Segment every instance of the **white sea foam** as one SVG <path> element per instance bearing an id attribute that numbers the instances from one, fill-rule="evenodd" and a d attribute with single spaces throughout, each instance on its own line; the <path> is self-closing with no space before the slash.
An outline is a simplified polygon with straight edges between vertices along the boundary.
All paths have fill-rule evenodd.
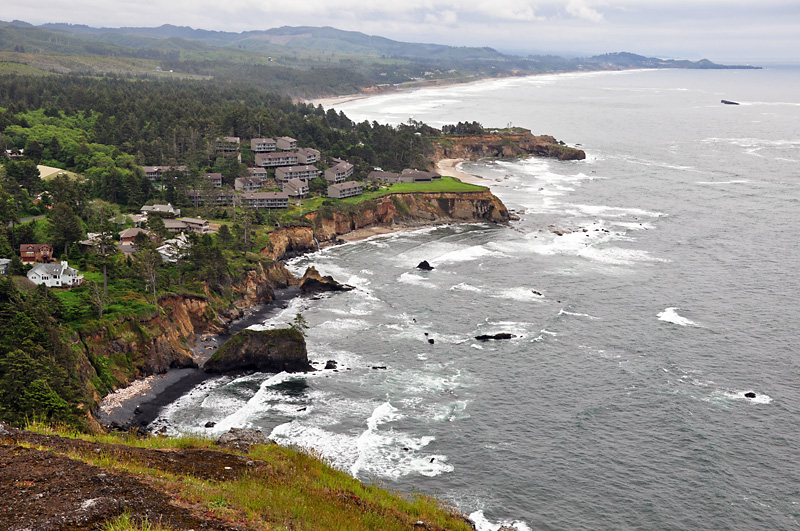
<path id="1" fill-rule="evenodd" d="M 478 292 L 483 291 L 479 288 L 463 282 L 458 284 L 451 287 L 450 290 L 453 291 L 459 291 Z"/>
<path id="2" fill-rule="evenodd" d="M 285 372 L 281 372 L 263 381 L 259 389 L 253 397 L 244 405 L 232 414 L 228 415 L 216 423 L 212 430 L 216 434 L 220 434 L 228 431 L 233 427 L 248 427 L 252 425 L 252 421 L 257 417 L 257 413 L 267 408 L 267 402 L 276 399 L 276 393 L 269 387 L 282 383 L 291 379 L 297 378 L 297 376 Z"/>
<path id="3" fill-rule="evenodd" d="M 752 390 L 716 390 L 708 397 L 707 401 L 716 402 L 727 402 L 732 400 L 749 402 L 750 403 L 762 405 L 770 404 L 773 401 L 771 397 L 763 393 L 756 392 L 756 398 L 748 398 L 744 395 L 748 392 L 752 392 Z"/>
<path id="4" fill-rule="evenodd" d="M 662 212 L 654 212 L 638 208 L 630 208 L 599 205 L 591 205 L 574 204 L 565 206 L 568 208 L 575 208 L 579 213 L 599 217 L 611 217 L 611 218 L 628 216 L 641 217 L 658 218 L 667 216 L 667 214 Z"/>
<path id="5" fill-rule="evenodd" d="M 523 287 L 516 287 L 512 288 L 507 288 L 499 290 L 493 293 L 493 297 L 497 298 L 514 300 L 522 302 L 539 301 L 543 299 L 543 296 L 535 293 L 531 288 Z"/>
<path id="6" fill-rule="evenodd" d="M 673 307 L 668 307 L 663 311 L 657 314 L 659 320 L 671 323 L 682 326 L 699 326 L 694 322 L 689 319 L 682 316 L 676 312 L 681 308 Z"/>
<path id="7" fill-rule="evenodd" d="M 436 257 L 435 262 L 438 263 L 452 263 L 469 261 L 473 261 L 481 258 L 490 257 L 500 257 L 507 256 L 500 252 L 490 250 L 483 246 L 474 246 L 466 248 L 451 251 Z"/>
<path id="8" fill-rule="evenodd" d="M 558 316 L 559 315 L 565 315 L 581 317 L 586 317 L 592 320 L 596 320 L 600 319 L 600 318 L 589 315 L 590 314 L 572 312 L 565 310 L 562 308 L 559 312 Z"/>
<path id="9" fill-rule="evenodd" d="M 417 274 L 408 272 L 404 272 L 398 279 L 398 282 L 411 285 L 420 286 L 433 289 L 437 289 L 437 286 L 429 282 L 427 278 Z"/>
<path id="10" fill-rule="evenodd" d="M 523 521 L 518 520 L 516 521 L 504 521 L 493 523 L 486 518 L 482 510 L 479 510 L 469 514 L 469 518 L 475 525 L 477 531 L 496 531 L 504 526 L 510 526 L 519 531 L 531 531 L 531 528 Z"/>

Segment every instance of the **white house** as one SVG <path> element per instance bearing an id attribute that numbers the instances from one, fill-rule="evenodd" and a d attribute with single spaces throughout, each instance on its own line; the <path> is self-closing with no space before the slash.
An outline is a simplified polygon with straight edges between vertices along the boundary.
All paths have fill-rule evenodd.
<path id="1" fill-rule="evenodd" d="M 27 274 L 28 279 L 37 285 L 43 284 L 48 287 L 73 287 L 81 284 L 83 280 L 83 275 L 79 275 L 77 270 L 68 266 L 67 260 L 60 263 L 40 264 L 36 264 Z"/>

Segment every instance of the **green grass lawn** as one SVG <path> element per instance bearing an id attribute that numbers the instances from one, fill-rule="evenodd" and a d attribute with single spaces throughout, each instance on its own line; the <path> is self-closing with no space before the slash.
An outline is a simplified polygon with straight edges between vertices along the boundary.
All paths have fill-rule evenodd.
<path id="1" fill-rule="evenodd" d="M 477 192 L 486 190 L 486 188 L 481 186 L 465 183 L 451 177 L 442 177 L 440 181 L 435 181 L 424 183 L 399 183 L 392 185 L 387 188 L 362 194 L 358 196 L 341 200 L 344 202 L 356 204 L 379 197 L 392 194 L 409 193 L 443 193 L 466 192 Z"/>

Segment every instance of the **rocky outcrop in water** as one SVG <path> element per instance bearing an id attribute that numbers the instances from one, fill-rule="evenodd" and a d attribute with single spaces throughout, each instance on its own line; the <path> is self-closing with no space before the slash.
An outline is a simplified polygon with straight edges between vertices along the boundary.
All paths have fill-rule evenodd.
<path id="1" fill-rule="evenodd" d="M 424 260 L 417 265 L 417 269 L 423 270 L 426 271 L 430 271 L 434 269 L 434 267 L 430 265 L 428 261 Z"/>
<path id="2" fill-rule="evenodd" d="M 314 266 L 309 266 L 304 275 L 297 285 L 300 291 L 304 293 L 330 292 L 347 291 L 355 289 L 351 286 L 339 283 L 329 275 L 323 276 L 318 272 Z"/>
<path id="3" fill-rule="evenodd" d="M 497 333 L 499 334 L 487 335 L 480 335 L 475 337 L 475 339 L 480 341 L 499 340 L 505 340 L 513 338 L 517 336 L 509 333 Z"/>
<path id="4" fill-rule="evenodd" d="M 305 339 L 299 331 L 293 328 L 260 331 L 248 329 L 236 334 L 223 344 L 204 365 L 204 371 L 211 373 L 235 373 L 251 370 L 274 373 L 283 372 L 304 372 L 313 370 L 308 360 Z"/>

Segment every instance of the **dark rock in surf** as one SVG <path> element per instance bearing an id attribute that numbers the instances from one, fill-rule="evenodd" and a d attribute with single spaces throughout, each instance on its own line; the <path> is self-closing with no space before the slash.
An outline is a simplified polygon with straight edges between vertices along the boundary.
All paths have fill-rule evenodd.
<path id="1" fill-rule="evenodd" d="M 483 335 L 475 336 L 475 339 L 480 341 L 497 340 L 505 340 L 514 338 L 518 336 L 508 333 L 499 333 L 492 335 Z"/>
<path id="2" fill-rule="evenodd" d="M 282 372 L 305 372 L 315 370 L 308 361 L 305 339 L 299 331 L 293 328 L 260 331 L 247 329 L 236 334 L 223 344 L 204 365 L 204 371 L 211 373 L 221 373 L 242 372 L 250 370 L 275 373 Z"/>
<path id="3" fill-rule="evenodd" d="M 739 105 L 739 103 L 738 102 L 722 99 L 721 102 L 722 104 L 731 105 Z"/>
<path id="4" fill-rule="evenodd" d="M 325 369 L 336 369 L 337 367 L 337 362 L 334 360 L 328 360 L 324 368 Z"/>
<path id="5" fill-rule="evenodd" d="M 430 265 L 428 261 L 422 261 L 422 262 L 418 264 L 417 269 L 428 271 L 430 271 L 434 269 L 434 267 Z"/>
<path id="6" fill-rule="evenodd" d="M 748 392 L 743 395 L 747 398 L 751 399 L 756 398 L 756 393 L 752 392 Z"/>
<path id="7" fill-rule="evenodd" d="M 208 421 L 210 422 L 205 423 L 204 427 L 207 428 L 213 428 L 216 424 L 216 423 L 212 421 Z"/>
<path id="8" fill-rule="evenodd" d="M 435 343 L 435 340 L 431 338 L 429 340 L 428 338 L 428 343 L 432 345 L 433 344 Z"/>
<path id="9" fill-rule="evenodd" d="M 299 282 L 298 287 L 302 293 L 332 292 L 343 291 L 349 291 L 355 289 L 351 286 L 342 284 L 335 280 L 330 275 L 322 277 L 313 265 L 307 268 L 303 277 Z"/>

